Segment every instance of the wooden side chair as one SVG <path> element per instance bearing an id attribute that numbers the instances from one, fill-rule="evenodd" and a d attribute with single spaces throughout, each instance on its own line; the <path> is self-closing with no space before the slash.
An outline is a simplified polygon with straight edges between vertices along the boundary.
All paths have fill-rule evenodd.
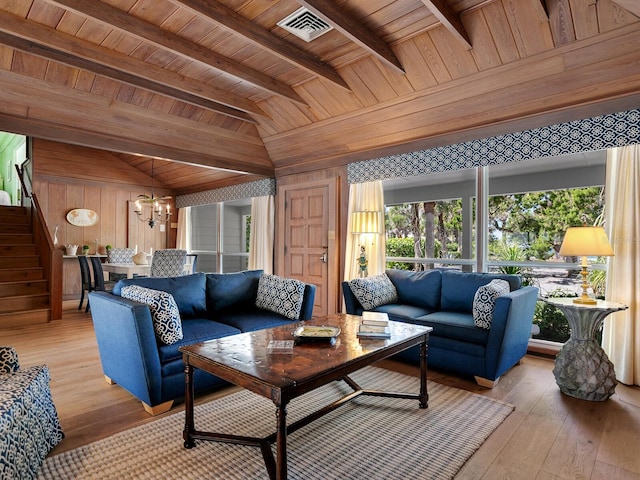
<path id="1" fill-rule="evenodd" d="M 86 312 L 89 312 L 89 307 L 88 294 L 95 289 L 91 279 L 91 274 L 87 257 L 83 255 L 79 255 L 78 258 L 80 266 L 82 288 L 80 301 L 79 303 L 78 310 L 81 310 L 83 303 L 85 299 L 85 291 L 87 295 L 87 299 Z"/>
<path id="2" fill-rule="evenodd" d="M 114 281 L 104 281 L 104 272 L 102 266 L 101 259 L 98 257 L 91 257 L 92 266 L 93 270 L 94 284 L 94 291 L 104 291 L 111 292 L 116 282 Z"/>

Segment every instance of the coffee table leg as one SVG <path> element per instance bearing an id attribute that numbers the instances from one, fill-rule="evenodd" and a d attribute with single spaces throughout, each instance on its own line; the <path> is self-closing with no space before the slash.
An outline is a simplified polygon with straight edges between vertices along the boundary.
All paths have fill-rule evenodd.
<path id="1" fill-rule="evenodd" d="M 195 441 L 191 438 L 191 434 L 195 431 L 194 420 L 194 415 L 193 400 L 194 396 L 193 373 L 194 369 L 193 366 L 188 363 L 188 359 L 185 359 L 185 424 L 183 433 L 184 445 L 185 448 L 191 448 L 195 446 Z"/>
<path id="2" fill-rule="evenodd" d="M 420 408 L 428 408 L 427 376 L 427 339 L 425 338 L 421 344 L 420 349 L 420 381 L 419 404 Z"/>
<path id="3" fill-rule="evenodd" d="M 276 480 L 287 480 L 287 453 L 286 449 L 287 435 L 286 417 L 287 413 L 287 403 L 276 404 L 277 409 L 276 412 L 277 427 L 276 436 L 277 451 L 276 464 Z"/>

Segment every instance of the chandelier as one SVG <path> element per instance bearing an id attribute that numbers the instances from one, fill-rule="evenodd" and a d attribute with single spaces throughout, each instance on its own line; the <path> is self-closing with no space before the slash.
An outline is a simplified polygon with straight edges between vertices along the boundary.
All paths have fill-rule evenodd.
<path id="1" fill-rule="evenodd" d="M 144 194 L 138 195 L 138 198 L 135 202 L 135 210 L 138 220 L 145 222 L 152 228 L 154 227 L 156 223 L 165 223 L 171 218 L 170 206 L 166 201 L 172 198 L 169 196 L 158 197 L 154 196 L 153 188 L 154 174 L 154 161 L 152 158 L 151 180 L 152 178 L 151 191 L 151 195 Z M 148 213 L 143 212 L 146 209 Z M 166 206 L 166 210 L 162 208 Z"/>

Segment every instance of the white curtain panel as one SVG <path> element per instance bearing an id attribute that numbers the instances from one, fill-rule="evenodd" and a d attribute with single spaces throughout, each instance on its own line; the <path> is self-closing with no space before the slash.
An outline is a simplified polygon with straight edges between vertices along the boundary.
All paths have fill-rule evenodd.
<path id="1" fill-rule="evenodd" d="M 273 256 L 275 225 L 275 205 L 274 196 L 270 196 L 252 197 L 250 240 L 250 246 L 248 268 L 249 270 L 262 269 L 266 274 L 273 274 Z"/>
<path id="2" fill-rule="evenodd" d="M 176 248 L 191 252 L 191 207 L 184 207 L 179 209 L 178 210 L 178 222 L 177 233 Z"/>
<path id="3" fill-rule="evenodd" d="M 360 269 L 358 261 L 360 254 L 360 246 L 364 244 L 366 250 L 368 262 L 367 269 L 368 276 L 380 274 L 385 271 L 385 242 L 384 219 L 384 194 L 381 180 L 355 184 L 350 184 L 347 226 L 347 237 L 345 255 L 345 263 L 344 280 L 347 281 L 360 276 Z M 355 211 L 373 211 L 380 212 L 381 218 L 381 229 L 379 234 L 359 234 L 351 233 L 352 217 Z"/>
<path id="4" fill-rule="evenodd" d="M 632 145 L 608 150 L 606 173 L 606 183 L 605 218 L 607 232 L 614 251 L 614 256 L 609 258 L 606 291 L 607 300 L 626 304 L 629 309 L 608 316 L 605 320 L 603 334 L 603 348 L 615 366 L 616 377 L 619 382 L 630 385 L 640 385 L 640 199 L 640 145 Z"/>

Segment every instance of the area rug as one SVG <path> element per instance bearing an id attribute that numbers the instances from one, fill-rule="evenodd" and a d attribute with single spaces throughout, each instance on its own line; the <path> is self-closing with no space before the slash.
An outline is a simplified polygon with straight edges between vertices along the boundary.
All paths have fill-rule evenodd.
<path id="1" fill-rule="evenodd" d="M 429 408 L 419 410 L 417 400 L 410 400 L 362 396 L 288 436 L 288 478 L 299 480 L 362 479 L 452 479 L 466 461 L 513 410 L 513 406 L 461 390 L 429 382 Z M 198 479 L 247 480 L 268 478 L 260 450 L 254 447 L 199 441 L 193 449 L 184 449 L 182 437 L 184 413 L 179 412 L 82 447 L 46 459 L 39 473 L 38 479 L 104 479 L 194 480 Z M 251 436 L 266 436 L 275 429 L 275 407 L 271 401 L 246 391 L 240 391 L 195 407 L 196 429 Z M 364 388 L 417 392 L 419 388 L 418 378 L 374 367 L 368 367 L 350 376 Z M 335 382 L 294 400 L 288 405 L 288 424 L 351 391 L 344 382 Z"/>

